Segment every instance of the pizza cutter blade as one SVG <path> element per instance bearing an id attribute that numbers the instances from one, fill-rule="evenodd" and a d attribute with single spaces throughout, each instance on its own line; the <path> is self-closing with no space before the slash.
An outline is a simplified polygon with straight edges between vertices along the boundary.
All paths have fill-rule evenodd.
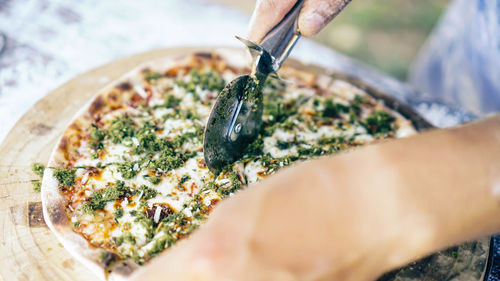
<path id="1" fill-rule="evenodd" d="M 230 82 L 222 91 L 219 95 L 212 110 L 205 130 L 204 145 L 204 153 L 205 161 L 210 169 L 216 173 L 225 166 L 235 161 L 239 158 L 246 147 L 260 131 L 262 120 L 262 114 L 263 110 L 262 101 L 262 94 L 257 92 L 251 98 L 244 92 L 250 80 L 254 79 L 249 75 L 243 75 Z"/>
<path id="2" fill-rule="evenodd" d="M 297 20 L 304 0 L 298 0 L 294 6 L 282 20 L 265 36 L 260 45 L 245 39 L 236 37 L 247 46 L 254 60 L 251 74 L 241 76 L 227 84 L 218 96 L 212 109 L 205 129 L 204 144 L 203 148 L 205 161 L 210 170 L 216 174 L 229 164 L 234 162 L 243 155 L 246 148 L 255 138 L 261 130 L 263 106 L 261 90 L 268 76 L 275 73 L 281 66 L 300 36 Z"/>

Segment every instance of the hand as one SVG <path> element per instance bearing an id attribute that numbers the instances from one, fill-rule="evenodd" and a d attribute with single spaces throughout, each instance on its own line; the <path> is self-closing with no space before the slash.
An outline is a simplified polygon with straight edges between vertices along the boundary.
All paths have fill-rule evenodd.
<path id="1" fill-rule="evenodd" d="M 317 33 L 339 13 L 351 0 L 306 0 L 301 10 L 299 21 L 299 29 L 302 35 L 307 37 L 312 36 Z M 259 43 L 271 28 L 280 22 L 281 20 L 294 5 L 297 0 L 257 0 L 256 6 L 253 13 L 250 23 L 249 32 L 249 40 Z"/>
<path id="2" fill-rule="evenodd" d="M 399 212 L 393 212 L 398 205 L 397 198 L 385 194 L 393 194 L 394 185 L 385 186 L 379 185 L 366 188 L 366 182 L 358 179 L 358 173 L 365 173 L 368 166 L 351 169 L 350 160 L 337 161 L 334 168 L 328 159 L 299 165 L 282 172 L 258 185 L 251 187 L 219 205 L 210 216 L 209 220 L 186 241 L 182 242 L 166 254 L 155 259 L 136 280 L 144 280 L 201 280 L 333 280 L 356 281 L 371 280 L 387 269 L 389 262 L 386 258 L 401 249 L 405 241 L 400 227 L 404 224 L 404 229 L 425 227 Z M 382 179 L 386 175 L 370 172 L 365 179 L 376 177 Z"/>
<path id="3" fill-rule="evenodd" d="M 348 280 L 358 281 L 368 280 L 382 273 L 384 268 L 384 257 L 403 240 L 397 239 L 392 243 L 399 233 L 394 228 L 404 221 L 397 213 L 392 212 L 394 198 L 380 195 L 393 192 L 361 188 L 365 185 L 348 178 L 355 175 L 354 171 L 348 172 L 344 166 L 335 172 L 342 177 L 333 177 L 332 172 L 324 167 L 322 161 L 318 161 L 296 166 L 281 173 L 257 186 L 253 186 L 219 205 L 211 215 L 209 220 L 191 237 L 151 263 L 137 280 L 160 280 L 168 276 L 169 280 Z"/>
<path id="4" fill-rule="evenodd" d="M 208 280 L 322 280 L 365 281 L 373 280 L 383 273 L 450 245 L 500 230 L 499 184 L 500 180 L 500 115 L 480 122 L 456 129 L 436 131 L 409 138 L 368 146 L 352 152 L 299 164 L 283 170 L 275 175 L 223 202 L 215 209 L 206 223 L 189 238 L 155 259 L 135 275 L 135 280 L 177 280 L 181 281 Z"/>

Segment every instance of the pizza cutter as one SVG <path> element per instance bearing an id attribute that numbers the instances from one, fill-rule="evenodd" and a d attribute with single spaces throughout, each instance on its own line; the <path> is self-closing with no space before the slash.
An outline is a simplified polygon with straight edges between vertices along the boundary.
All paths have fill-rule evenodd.
<path id="1" fill-rule="evenodd" d="M 304 0 L 298 0 L 291 10 L 287 13 L 283 19 L 267 33 L 260 45 L 237 36 L 248 48 L 253 58 L 252 72 L 248 75 L 239 76 L 225 86 L 218 96 L 212 109 L 205 129 L 204 144 L 204 156 L 206 164 L 212 172 L 217 173 L 227 165 L 232 163 L 242 156 L 245 149 L 255 138 L 261 130 L 263 106 L 261 89 L 268 76 L 276 73 L 288 56 L 300 36 L 298 28 L 298 19 Z"/>

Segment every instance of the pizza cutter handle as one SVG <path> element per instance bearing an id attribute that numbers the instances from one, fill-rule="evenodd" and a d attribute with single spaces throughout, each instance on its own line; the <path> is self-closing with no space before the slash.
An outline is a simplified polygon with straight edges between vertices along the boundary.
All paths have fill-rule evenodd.
<path id="1" fill-rule="evenodd" d="M 305 0 L 298 0 L 289 12 L 285 15 L 283 19 L 266 34 L 261 43 L 261 47 L 271 55 L 272 59 L 272 67 L 273 71 L 277 71 L 288 56 L 296 42 L 300 37 L 300 32 L 298 28 L 298 20 L 302 6 Z"/>

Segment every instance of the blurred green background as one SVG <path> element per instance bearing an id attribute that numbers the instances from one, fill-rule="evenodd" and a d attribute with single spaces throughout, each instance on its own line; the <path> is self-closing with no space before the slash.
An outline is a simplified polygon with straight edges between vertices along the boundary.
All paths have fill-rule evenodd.
<path id="1" fill-rule="evenodd" d="M 438 21 L 441 14 L 445 9 L 450 0 L 353 0 L 338 17 L 313 39 L 359 60 L 401 80 L 406 80 L 409 68 L 428 35 Z M 217 2 L 236 7 L 248 13 L 253 10 L 255 0 L 214 0 Z"/>

